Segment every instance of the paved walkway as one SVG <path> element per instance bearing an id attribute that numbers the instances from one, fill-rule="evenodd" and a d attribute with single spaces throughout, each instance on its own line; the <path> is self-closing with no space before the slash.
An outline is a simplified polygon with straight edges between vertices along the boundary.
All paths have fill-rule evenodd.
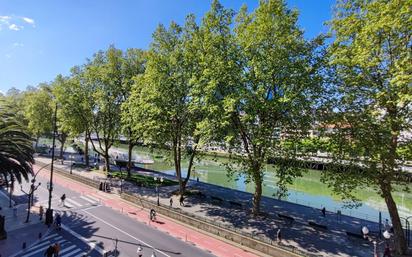
<path id="1" fill-rule="evenodd" d="M 327 212 L 324 218 L 320 210 L 271 198 L 262 197 L 262 205 L 263 217 L 253 218 L 250 212 L 252 195 L 248 193 L 229 189 L 201 182 L 191 181 L 189 185 L 190 189 L 202 192 L 207 198 L 193 196 L 186 198 L 184 207 L 179 207 L 198 216 L 219 224 L 228 226 L 243 232 L 250 233 L 255 236 L 275 241 L 277 229 L 281 228 L 283 240 L 282 244 L 295 247 L 312 254 L 324 256 L 373 256 L 373 243 L 366 240 L 355 238 L 348 238 L 346 231 L 360 233 L 362 226 L 367 226 L 371 232 L 373 240 L 378 240 L 378 252 L 383 253 L 384 242 L 377 238 L 379 228 L 377 223 Z M 171 194 L 177 190 L 177 186 L 160 187 L 160 204 L 169 205 L 170 198 L 172 198 L 174 207 L 178 207 L 178 197 Z M 125 182 L 124 189 L 147 198 L 153 201 L 157 201 L 157 195 L 154 189 L 137 187 Z M 89 171 L 78 169 L 72 169 L 75 173 L 95 179 L 105 179 L 105 175 L 99 172 Z M 314 228 L 307 223 L 312 222 L 327 226 L 327 230 Z M 168 176 L 157 172 L 139 171 L 137 172 L 153 176 Z M 63 165 L 56 161 L 56 167 L 69 170 L 71 162 L 67 162 Z M 279 218 L 278 214 L 294 217 L 294 222 L 289 222 Z M 223 202 L 211 200 L 211 196 L 221 198 Z M 37 158 L 42 162 L 50 162 L 49 158 Z M 241 207 L 229 202 L 241 203 Z"/>
<path id="2" fill-rule="evenodd" d="M 3 240 L 0 240 L 0 257 L 10 257 L 22 250 L 23 250 L 23 243 L 26 243 L 26 249 L 39 241 L 39 234 L 41 233 L 43 237 L 48 233 L 48 227 L 39 219 L 37 207 L 33 207 L 32 210 L 29 222 L 25 223 L 27 215 L 27 204 L 25 203 L 15 204 L 12 200 L 12 207 L 9 207 L 9 198 L 4 190 L 0 190 L 0 206 L 3 208 L 0 211 L 0 215 L 5 216 L 5 229 L 7 233 L 7 239 Z M 15 199 L 17 198 L 22 203 L 23 198 L 27 199 L 27 196 L 24 195 L 16 189 L 13 194 Z"/>

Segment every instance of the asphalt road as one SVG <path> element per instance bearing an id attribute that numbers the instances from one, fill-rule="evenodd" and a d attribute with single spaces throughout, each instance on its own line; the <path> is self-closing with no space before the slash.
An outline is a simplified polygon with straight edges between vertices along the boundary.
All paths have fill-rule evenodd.
<path id="1" fill-rule="evenodd" d="M 143 251 L 143 256 L 151 256 L 154 252 L 156 256 L 186 256 L 190 257 L 195 256 L 204 257 L 215 256 L 208 252 L 189 243 L 186 243 L 184 238 L 178 239 L 158 230 L 149 224 L 142 223 L 125 215 L 100 204 L 99 199 L 90 195 L 83 195 L 74 188 L 66 188 L 60 185 L 61 183 L 54 183 L 52 203 L 52 208 L 57 212 L 61 213 L 62 217 L 63 229 L 72 236 L 82 241 L 84 244 L 101 253 L 118 251 L 118 256 L 122 257 L 131 256 L 137 256 L 136 249 L 140 246 Z M 48 201 L 47 178 L 38 175 L 36 183 L 40 182 L 41 184 L 37 191 L 35 191 L 35 202 L 47 208 Z M 66 194 L 65 207 L 60 204 L 60 198 L 63 193 Z M 22 197 L 18 202 L 23 203 L 27 198 Z M 27 191 L 29 185 L 25 184 L 23 189 Z M 32 213 L 32 219 L 37 217 Z M 140 210 L 144 213 L 148 210 Z M 64 180 L 64 178 L 58 178 L 57 179 Z"/>

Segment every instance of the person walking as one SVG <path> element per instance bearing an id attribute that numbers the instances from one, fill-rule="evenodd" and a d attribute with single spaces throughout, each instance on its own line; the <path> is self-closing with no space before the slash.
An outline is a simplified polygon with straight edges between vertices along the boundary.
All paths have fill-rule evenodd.
<path id="1" fill-rule="evenodd" d="M 280 244 L 282 239 L 281 231 L 280 227 L 277 232 L 277 240 L 278 244 Z"/>
<path id="2" fill-rule="evenodd" d="M 54 257 L 58 257 L 59 255 L 60 249 L 61 251 L 60 244 L 56 242 L 53 247 L 54 249 Z"/>
<path id="3" fill-rule="evenodd" d="M 60 214 L 58 214 L 56 215 L 55 224 L 57 229 L 60 230 L 61 230 L 61 218 Z"/>
<path id="4" fill-rule="evenodd" d="M 321 211 L 322 212 L 322 216 L 325 217 L 326 215 L 326 210 L 324 206 Z"/>
<path id="5" fill-rule="evenodd" d="M 181 195 L 179 200 L 180 204 L 180 206 L 183 206 L 184 208 L 184 199 L 183 195 Z"/>
<path id="6" fill-rule="evenodd" d="M 39 209 L 39 220 L 42 220 L 44 212 L 43 206 L 40 206 Z"/>
<path id="7" fill-rule="evenodd" d="M 143 255 L 142 247 L 139 245 L 137 249 L 137 255 L 138 257 L 142 257 Z"/>
<path id="8" fill-rule="evenodd" d="M 171 196 L 170 201 L 170 207 L 172 207 L 173 203 L 173 198 Z"/>
<path id="9" fill-rule="evenodd" d="M 46 250 L 44 253 L 44 256 L 49 257 L 53 257 L 54 252 L 54 248 L 51 244 Z"/>
<path id="10" fill-rule="evenodd" d="M 67 195 L 63 194 L 60 199 L 61 201 L 61 205 L 64 207 L 65 206 L 65 202 L 66 196 Z"/>

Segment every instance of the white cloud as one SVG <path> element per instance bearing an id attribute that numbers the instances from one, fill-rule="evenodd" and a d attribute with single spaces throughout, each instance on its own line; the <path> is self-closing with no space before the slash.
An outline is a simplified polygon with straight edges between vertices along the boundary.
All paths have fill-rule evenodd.
<path id="1" fill-rule="evenodd" d="M 0 14 L 0 32 L 3 28 L 15 31 L 17 31 L 21 30 L 25 27 L 22 25 L 26 24 L 29 24 L 35 27 L 35 21 L 32 19 L 27 17 L 11 16 L 1 16 Z"/>
<path id="2" fill-rule="evenodd" d="M 24 26 L 20 26 L 13 23 L 14 24 L 9 25 L 9 29 L 11 30 L 18 31 L 22 29 L 23 27 Z"/>
<path id="3" fill-rule="evenodd" d="M 13 48 L 22 47 L 25 45 L 22 43 L 16 42 L 14 43 L 13 44 Z"/>
<path id="4" fill-rule="evenodd" d="M 35 21 L 33 19 L 26 17 L 22 17 L 23 21 L 25 21 L 25 22 L 34 26 L 35 25 Z"/>
<path id="5" fill-rule="evenodd" d="M 0 21 L 3 21 L 11 19 L 11 17 L 9 16 L 0 16 Z"/>

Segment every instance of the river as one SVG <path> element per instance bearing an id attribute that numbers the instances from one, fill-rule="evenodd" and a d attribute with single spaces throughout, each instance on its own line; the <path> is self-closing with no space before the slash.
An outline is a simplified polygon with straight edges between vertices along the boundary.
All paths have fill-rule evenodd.
<path id="1" fill-rule="evenodd" d="M 329 211 L 335 211 L 340 210 L 344 214 L 374 221 L 378 221 L 380 211 L 382 214 L 383 220 L 389 217 L 385 202 L 370 185 L 366 185 L 355 192 L 355 196 L 361 200 L 362 206 L 355 208 L 350 208 L 344 207 L 343 201 L 328 188 L 325 184 L 321 182 L 321 172 L 316 170 L 305 170 L 302 177 L 296 178 L 293 184 L 288 187 L 288 194 L 285 200 L 291 202 L 312 207 L 319 208 L 325 207 Z M 251 183 L 246 183 L 244 177 L 232 178 L 228 178 L 227 173 L 223 164 L 228 161 L 228 158 L 220 157 L 203 156 L 200 160 L 195 160 L 195 170 L 192 174 L 192 179 L 199 177 L 199 180 L 205 182 L 242 191 L 253 193 L 255 186 Z M 133 159 L 150 159 L 155 162 L 152 164 L 144 164 L 142 167 L 159 171 L 172 175 L 175 174 L 174 166 L 167 152 L 157 150 L 153 151 L 146 147 L 135 147 L 133 153 Z M 400 216 L 405 218 L 412 215 L 412 192 L 404 192 L 399 187 L 395 187 L 396 189 L 393 196 L 397 204 Z M 277 179 L 274 174 L 274 167 L 271 165 L 267 165 L 264 178 L 263 187 L 263 195 L 272 198 L 277 189 L 276 183 Z M 113 148 L 125 153 L 124 159 L 127 152 L 127 145 L 118 145 Z M 184 159 L 182 163 L 183 172 L 185 173 L 188 165 L 188 160 Z M 412 184 L 410 184 L 408 189 L 412 190 Z M 43 143 L 48 143 L 47 138 Z"/>
<path id="2" fill-rule="evenodd" d="M 385 202 L 371 187 L 367 186 L 363 187 L 355 192 L 355 196 L 362 201 L 362 205 L 357 208 L 345 208 L 342 200 L 329 189 L 325 184 L 321 182 L 321 172 L 317 170 L 305 170 L 302 177 L 296 178 L 293 184 L 288 187 L 288 195 L 285 200 L 304 205 L 319 208 L 325 207 L 328 211 L 335 211 L 340 210 L 344 214 L 374 221 L 378 221 L 379 213 L 381 211 L 383 219 L 389 218 Z M 205 156 L 195 162 L 195 171 L 191 174 L 193 179 L 197 178 L 201 181 L 242 191 L 253 193 L 254 189 L 253 183 L 245 183 L 245 177 L 232 178 L 228 178 L 227 173 L 223 164 L 229 160 L 223 157 L 217 157 Z M 175 174 L 173 163 L 166 157 L 168 153 L 157 151 L 151 151 L 150 149 L 142 147 L 135 147 L 134 152 L 134 156 L 138 159 L 152 159 L 155 163 L 142 165 L 142 167 L 159 171 L 169 174 Z M 403 192 L 399 187 L 393 194 L 397 204 L 400 216 L 405 218 L 412 215 L 412 193 Z M 263 195 L 269 197 L 274 197 L 275 192 L 277 191 L 275 171 L 273 165 L 267 165 L 264 178 L 263 187 Z M 188 164 L 188 160 L 184 159 L 182 165 L 185 174 Z M 122 145 L 117 147 L 125 152 L 126 146 Z M 411 184 L 408 188 L 412 189 Z"/>

